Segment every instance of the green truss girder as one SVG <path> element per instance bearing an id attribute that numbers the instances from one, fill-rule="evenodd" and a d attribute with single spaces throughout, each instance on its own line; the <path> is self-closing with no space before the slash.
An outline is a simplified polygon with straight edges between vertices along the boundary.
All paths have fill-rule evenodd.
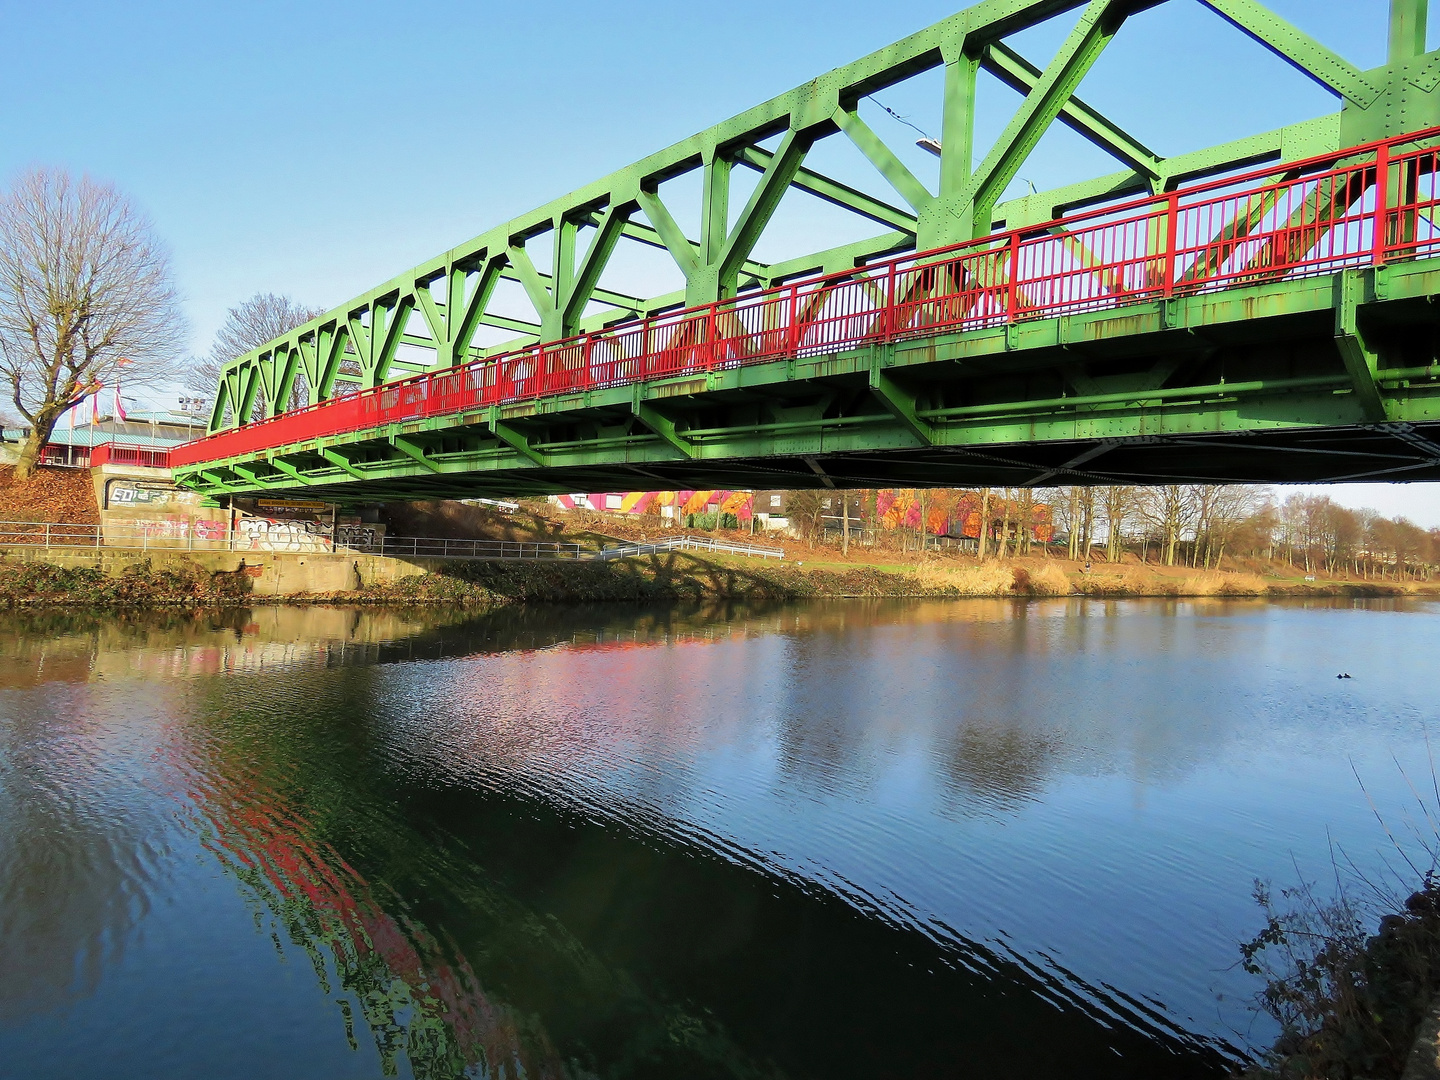
<path id="1" fill-rule="evenodd" d="M 1084 76 L 1131 15 L 1173 0 L 984 0 L 946 19 L 483 233 L 232 362 L 222 373 L 211 420 L 212 431 L 285 409 L 302 380 L 307 403 L 527 345 L 772 285 L 815 271 L 848 271 L 875 258 L 1051 220 L 1069 211 L 1262 162 L 1305 157 L 1440 122 L 1440 53 L 1424 53 L 1427 0 L 1392 0 L 1388 65 L 1364 72 L 1253 0 L 1200 0 L 1205 6 L 1339 97 L 1339 113 L 1166 159 L 1076 96 Z M 864 97 L 936 67 L 944 70 L 939 187 L 932 192 L 859 115 Z M 764 264 L 752 257 L 757 241 L 791 189 L 826 201 L 888 230 L 865 240 Z M 1058 121 L 1111 154 L 1125 168 L 1108 176 L 1006 201 L 1000 198 L 1044 134 Z M 1335 303 L 1329 338 L 1367 423 L 1390 423 L 1397 410 L 1378 378 L 1386 363 L 1354 316 L 1365 305 L 1344 297 Z M 621 446 L 647 445 L 667 459 L 705 460 L 710 448 L 675 408 L 651 409 L 643 392 L 626 403 Z M 909 381 L 873 367 L 862 392 L 878 412 L 850 427 L 889 423 L 911 443 L 942 442 L 956 431 L 955 421 L 923 417 L 908 396 Z M 610 286 L 605 273 L 624 242 L 669 251 L 685 289 L 647 298 Z M 534 420 L 491 416 L 469 426 L 490 461 L 517 459 L 533 467 L 565 459 L 533 439 Z M 810 147 L 830 137 L 852 142 L 900 201 L 892 203 L 806 166 Z M 997 141 L 974 162 L 976 74 L 983 69 L 1024 95 Z M 1042 67 L 1019 54 L 1005 38 L 1068 11 L 1075 23 L 1059 49 Z M 666 182 L 699 171 L 702 182 L 699 236 L 687 235 L 667 204 Z M 340 473 L 356 481 L 375 472 L 369 458 L 334 461 L 329 446 L 304 468 L 274 469 L 291 484 Z M 445 451 L 427 443 L 389 441 L 386 452 L 406 467 L 450 476 Z M 533 315 L 493 310 L 496 284 L 506 280 L 520 283 Z M 761 174 L 745 205 L 731 214 L 730 173 L 737 163 Z M 520 335 L 500 345 L 481 346 L 474 340 L 482 325 Z M 531 252 L 548 242 L 550 272 L 537 268 Z M 1011 328 L 1010 336 L 1033 334 L 1029 326 Z M 231 472 L 226 485 L 249 482 Z"/>
<path id="2" fill-rule="evenodd" d="M 1440 315 L 1429 300 L 1440 293 L 1440 258 L 1301 280 L 1279 280 L 1235 289 L 799 359 L 781 360 L 403 423 L 277 448 L 263 459 L 212 462 L 181 473 L 182 482 L 214 496 L 298 488 L 347 502 L 489 493 L 513 495 L 650 486 L 808 486 L 828 480 L 839 485 L 1116 482 L 1234 480 L 1440 479 Z"/>

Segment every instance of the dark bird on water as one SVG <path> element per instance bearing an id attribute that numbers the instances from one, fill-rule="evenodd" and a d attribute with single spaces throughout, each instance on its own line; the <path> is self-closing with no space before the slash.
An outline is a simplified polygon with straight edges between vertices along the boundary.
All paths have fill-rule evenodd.
<path id="1" fill-rule="evenodd" d="M 1348 673 L 1342 673 L 1337 675 L 1337 679 L 1350 679 L 1353 677 Z"/>

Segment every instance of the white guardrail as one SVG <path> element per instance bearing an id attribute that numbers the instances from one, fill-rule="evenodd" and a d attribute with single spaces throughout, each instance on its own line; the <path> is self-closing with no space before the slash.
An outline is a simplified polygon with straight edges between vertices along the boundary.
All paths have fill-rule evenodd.
<path id="1" fill-rule="evenodd" d="M 733 543 L 706 537 L 681 536 L 650 543 L 628 544 L 604 549 L 590 556 L 601 561 L 679 550 L 691 550 L 731 554 L 753 557 L 782 559 L 786 556 L 783 549 Z"/>
<path id="2" fill-rule="evenodd" d="M 681 550 L 705 551 L 763 558 L 784 558 L 784 549 L 729 543 L 705 537 L 679 536 L 651 543 L 623 544 L 598 550 L 571 543 L 379 536 L 362 540 L 343 540 L 336 546 L 326 534 L 302 532 L 282 535 L 259 535 L 243 530 L 232 531 L 221 523 L 179 521 L 141 524 L 113 523 L 106 527 L 94 524 L 31 522 L 0 522 L 0 547 L 12 546 L 75 549 L 218 551 L 270 553 L 356 553 L 397 557 L 487 560 L 604 561 Z"/>

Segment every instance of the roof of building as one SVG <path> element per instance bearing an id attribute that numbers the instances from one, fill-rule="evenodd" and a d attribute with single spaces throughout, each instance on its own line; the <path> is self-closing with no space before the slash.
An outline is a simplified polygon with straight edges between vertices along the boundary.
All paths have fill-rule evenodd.
<path id="1" fill-rule="evenodd" d="M 126 422 L 103 418 L 99 425 L 87 423 L 73 427 L 57 426 L 51 433 L 49 445 L 84 447 L 114 444 L 166 449 L 188 442 L 204 434 L 206 424 L 189 422 L 194 418 L 184 418 L 185 422 L 158 419 L 153 425 L 139 413 L 128 413 Z M 19 442 L 29 435 L 30 427 L 0 427 L 0 442 Z M 159 414 L 165 416 L 180 414 Z"/>
<path id="2" fill-rule="evenodd" d="M 49 444 L 91 447 L 110 444 L 166 449 L 192 441 L 190 436 L 177 438 L 123 431 L 116 432 L 83 428 L 78 428 L 73 431 L 58 429 L 53 433 Z"/>

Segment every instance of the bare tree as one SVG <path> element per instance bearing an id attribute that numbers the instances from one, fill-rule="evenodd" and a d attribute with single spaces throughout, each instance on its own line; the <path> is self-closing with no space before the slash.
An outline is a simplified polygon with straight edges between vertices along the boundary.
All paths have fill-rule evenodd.
<path id="1" fill-rule="evenodd" d="M 1160 548 L 1162 561 L 1167 565 L 1174 565 L 1177 548 L 1184 533 L 1191 523 L 1193 515 L 1193 507 L 1190 489 L 1180 485 L 1165 485 L 1146 489 L 1141 505 L 1141 515 L 1158 540 Z"/>
<path id="2" fill-rule="evenodd" d="M 1119 485 L 1104 487 L 1101 493 L 1101 509 L 1107 528 L 1106 553 L 1107 560 L 1112 563 L 1119 562 L 1123 553 L 1124 529 L 1127 522 L 1135 513 L 1139 497 L 1136 487 Z"/>
<path id="3" fill-rule="evenodd" d="M 15 478 L 23 482 L 33 473 L 42 449 L 63 413 L 122 376 L 130 385 L 149 385 L 169 375 L 184 328 L 172 282 L 169 253 L 155 235 L 148 218 L 112 186 L 59 171 L 36 169 L 20 176 L 9 191 L 0 194 L 0 373 L 9 385 L 11 403 L 31 428 L 15 468 Z"/>
<path id="4" fill-rule="evenodd" d="M 214 397 L 223 367 L 232 360 L 283 335 L 323 313 L 322 309 L 308 307 L 282 295 L 258 293 L 229 309 L 226 319 L 218 331 L 208 355 L 191 359 L 185 378 L 185 386 L 193 392 Z M 294 408 L 308 404 L 308 393 L 297 378 L 288 407 Z"/>
<path id="5" fill-rule="evenodd" d="M 1268 493 L 1266 489 L 1243 485 L 1215 485 L 1203 489 L 1203 502 L 1197 499 L 1198 516 L 1196 542 L 1197 551 L 1190 562 L 1208 569 L 1213 563 L 1217 568 L 1228 549 L 1233 549 L 1234 542 L 1247 522 L 1251 522 L 1268 504 Z"/>
<path id="6" fill-rule="evenodd" d="M 813 489 L 801 489 L 787 493 L 786 500 L 787 517 L 795 529 L 811 548 L 822 529 L 824 510 L 821 493 Z"/>

